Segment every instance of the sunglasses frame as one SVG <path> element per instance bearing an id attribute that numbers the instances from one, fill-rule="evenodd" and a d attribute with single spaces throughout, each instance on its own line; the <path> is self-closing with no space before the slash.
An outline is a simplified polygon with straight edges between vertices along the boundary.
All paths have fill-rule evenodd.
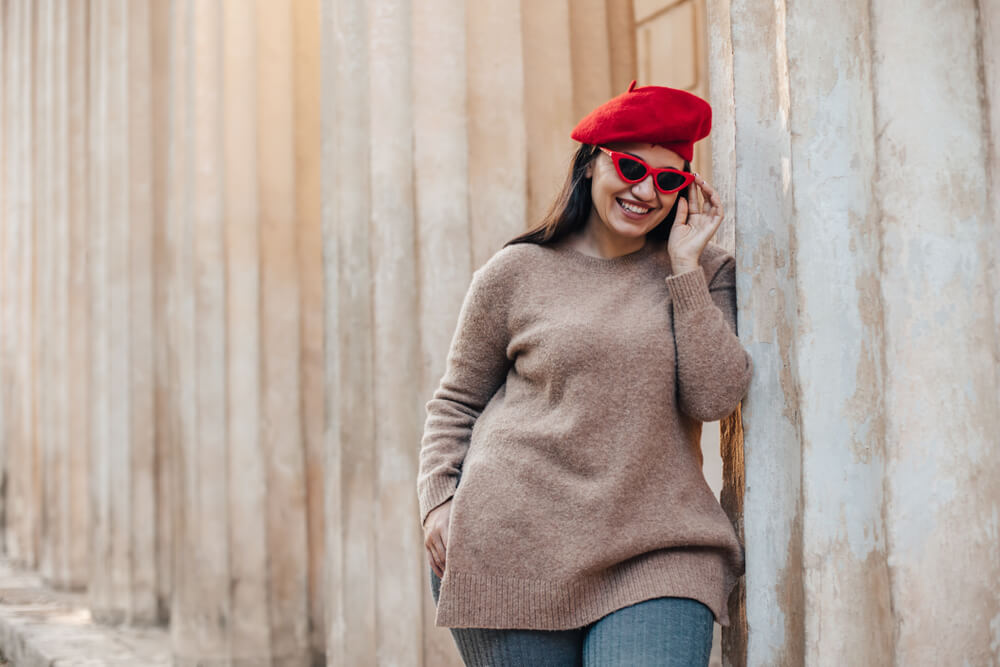
<path id="1" fill-rule="evenodd" d="M 670 167 L 660 168 L 654 168 L 641 159 L 630 154 L 612 150 L 603 146 L 597 147 L 611 158 L 619 178 L 627 183 L 634 184 L 642 181 L 652 173 L 653 183 L 656 190 L 664 194 L 671 194 L 682 190 L 691 185 L 695 178 L 693 173 Z M 638 179 L 630 179 L 625 176 L 620 165 L 622 159 L 632 160 L 640 164 L 646 169 L 646 173 Z M 684 178 L 683 184 L 676 188 L 666 190 L 660 187 L 656 176 L 663 172 L 680 175 Z"/>

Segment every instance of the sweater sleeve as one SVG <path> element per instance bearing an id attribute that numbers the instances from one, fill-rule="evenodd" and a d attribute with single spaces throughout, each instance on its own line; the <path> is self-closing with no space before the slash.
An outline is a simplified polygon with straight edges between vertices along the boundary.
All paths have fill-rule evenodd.
<path id="1" fill-rule="evenodd" d="M 506 354 L 508 336 L 502 286 L 496 272 L 488 264 L 475 272 L 461 308 L 456 329 L 447 356 L 445 372 L 432 398 L 426 405 L 427 416 L 420 449 L 417 488 L 421 525 L 430 511 L 453 496 L 458 485 L 462 464 L 469 445 L 474 424 L 488 402 L 504 382 L 511 363 Z"/>
<path id="2" fill-rule="evenodd" d="M 747 392 L 752 374 L 752 361 L 736 335 L 735 259 L 727 254 L 710 281 L 706 281 L 705 269 L 699 268 L 665 278 L 673 300 L 678 382 L 678 398 L 680 409 L 689 416 L 704 422 L 719 420 L 732 412 Z"/>

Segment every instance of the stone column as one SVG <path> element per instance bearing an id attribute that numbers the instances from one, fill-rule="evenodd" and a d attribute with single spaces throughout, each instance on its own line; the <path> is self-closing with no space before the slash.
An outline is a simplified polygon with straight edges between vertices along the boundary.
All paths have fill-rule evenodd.
<path id="1" fill-rule="evenodd" d="M 326 294 L 327 480 L 328 663 L 359 664 L 378 658 L 392 664 L 460 664 L 448 631 L 434 626 L 427 565 L 416 503 L 415 480 L 425 404 L 440 380 L 448 347 L 472 272 L 545 211 L 567 171 L 574 143 L 568 138 L 579 107 L 595 105 L 628 83 L 622 63 L 635 63 L 630 33 L 610 29 L 573 3 L 542 5 L 506 0 L 476 3 L 447 0 L 414 3 L 409 0 L 324 0 L 324 238 Z M 611 25 L 627 28 L 631 7 L 617 1 L 585 3 L 603 10 Z M 423 626 L 403 626 L 397 619 L 423 613 Z"/>
<path id="2" fill-rule="evenodd" d="M 979 3 L 979 29 L 981 37 L 985 101 L 989 114 L 986 119 L 986 124 L 989 131 L 989 142 L 988 166 L 989 184 L 988 193 L 991 210 L 993 236 L 989 243 L 993 249 L 1000 248 L 1000 7 L 995 3 Z M 994 261 L 990 276 L 993 292 L 994 331 L 1000 331 L 1000 261 Z M 1000 335 L 994 338 L 997 358 L 1000 358 Z M 1000 385 L 1000 363 L 996 367 L 998 387 Z"/>
<path id="3" fill-rule="evenodd" d="M 38 196 L 34 199 L 35 227 L 38 235 L 37 300 L 39 357 L 37 421 L 44 485 L 44 516 L 41 525 L 41 573 L 51 585 L 61 588 L 83 588 L 88 580 L 89 511 L 87 382 L 88 376 L 88 298 L 86 264 L 87 229 L 86 165 L 87 161 L 86 92 L 86 4 L 48 1 L 37 3 L 38 75 L 35 82 L 37 136 L 35 156 L 38 179 Z"/>
<path id="4" fill-rule="evenodd" d="M 327 372 L 327 390 L 341 401 L 332 408 L 340 418 L 327 428 L 333 453 L 327 472 L 329 545 L 331 617 L 327 659 L 332 664 L 360 664 L 372 661 L 376 652 L 390 663 L 416 664 L 419 659 L 420 625 L 399 623 L 399 617 L 409 617 L 399 602 L 413 603 L 421 580 L 415 556 L 419 539 L 412 521 L 409 482 L 413 461 L 412 444 L 418 411 L 412 391 L 420 373 L 414 335 L 416 292 L 413 195 L 411 28 L 411 7 L 406 0 L 382 0 L 372 3 L 348 0 L 325 3 L 329 74 L 325 77 L 326 148 L 325 231 L 328 249 L 325 265 L 327 301 L 328 358 L 335 362 L 336 377 Z"/>
<path id="5" fill-rule="evenodd" d="M 5 331 L 9 329 L 10 298 L 8 292 L 8 250 L 10 243 L 8 236 L 7 216 L 8 186 L 6 173 L 8 168 L 6 132 L 7 105 L 6 101 L 9 96 L 5 84 L 8 78 L 6 45 L 8 41 L 6 34 L 8 0 L 0 0 L 0 73 L 0 263 L 0 325 Z M 7 444 L 9 435 L 5 414 L 9 411 L 11 375 L 9 367 L 11 352 L 7 336 L 0 339 L 0 484 L 5 484 L 7 477 L 8 448 Z M 0 494 L 0 549 L 6 550 L 6 494 Z"/>
<path id="6" fill-rule="evenodd" d="M 322 68 L 321 53 L 320 0 L 298 0 L 292 4 L 294 27 L 294 100 L 295 200 L 298 228 L 296 253 L 300 279 L 301 322 L 300 329 L 301 351 L 300 357 L 302 421 L 305 452 L 308 530 L 310 622 L 310 641 L 314 654 L 325 655 L 326 641 L 326 558 L 324 494 L 325 449 L 324 442 L 326 401 L 324 391 L 325 361 L 324 338 L 324 294 L 322 238 L 321 118 Z"/>
<path id="7" fill-rule="evenodd" d="M 880 194 L 876 190 L 880 161 L 875 148 L 875 121 L 871 112 L 876 83 L 871 62 L 872 36 L 865 2 L 789 6 L 786 32 L 788 54 L 809 54 L 789 65 L 791 160 L 789 175 L 794 206 L 792 264 L 798 293 L 796 350 L 800 403 L 800 436 L 802 440 L 803 571 L 806 664 L 891 664 L 893 627 L 888 595 L 890 577 L 886 537 L 884 482 L 886 478 L 885 341 L 880 268 Z M 822 631 L 832 625 L 838 632 Z"/>
<path id="8" fill-rule="evenodd" d="M 314 127 L 318 113 L 307 91 L 318 68 L 317 17 L 309 17 L 310 2 L 249 4 L 239 1 L 208 3 L 184 0 L 173 3 L 170 19 L 170 145 L 165 250 L 169 336 L 167 357 L 172 379 L 173 412 L 175 573 L 171 628 L 175 664 L 311 664 L 310 611 L 321 609 L 309 582 L 321 578 L 321 570 L 311 564 L 322 535 L 310 535 L 309 501 L 322 496 L 318 472 L 306 471 L 319 436 L 315 404 L 323 400 L 315 385 L 319 331 L 316 327 L 320 246 L 316 240 L 319 202 L 315 187 L 318 140 Z"/>
<path id="9" fill-rule="evenodd" d="M 152 191 L 154 164 L 150 105 L 152 92 L 150 0 L 93 0 L 89 7 L 89 125 L 90 147 L 89 216 L 90 331 L 91 553 L 90 598 L 93 617 L 104 622 L 153 623 L 159 619 L 156 555 L 155 430 L 153 403 L 153 303 L 154 255 L 152 246 L 154 214 Z"/>
<path id="10" fill-rule="evenodd" d="M 983 74 L 986 57 L 995 72 L 995 47 L 984 40 L 984 19 L 995 23 L 993 4 L 965 0 L 944 6 L 928 1 L 876 0 L 872 5 L 874 56 L 876 151 L 879 163 L 875 193 L 882 220 L 881 277 L 886 375 L 887 522 L 892 608 L 896 617 L 896 659 L 899 664 L 988 663 L 997 659 L 1000 612 L 1000 544 L 997 527 L 997 507 L 1000 502 L 1000 460 L 995 456 L 1000 432 L 1000 396 L 997 262 L 1000 258 L 992 185 L 989 146 L 995 142 L 990 125 Z M 930 172 L 936 175 L 931 184 L 922 179 Z"/>
<path id="11" fill-rule="evenodd" d="M 55 111 L 54 96 L 55 90 L 56 26 L 51 4 L 43 1 L 33 3 L 32 29 L 35 46 L 35 69 L 32 88 L 34 103 L 34 137 L 30 165 L 21 166 L 32 170 L 35 184 L 35 194 L 31 205 L 36 248 L 34 273 L 35 293 L 32 306 L 35 316 L 35 337 L 37 346 L 33 403 L 35 412 L 39 472 L 42 489 L 42 502 L 37 511 L 39 542 L 38 568 L 43 577 L 50 579 L 54 569 L 54 552 L 58 547 L 51 531 L 57 520 L 57 492 L 53 477 L 61 439 L 57 433 L 59 414 L 64 404 L 52 384 L 64 379 L 57 377 L 56 367 L 60 364 L 57 338 L 61 332 L 56 311 L 56 263 L 54 255 L 60 255 L 61 231 L 54 215 L 62 193 L 57 192 L 57 171 L 54 141 Z"/>
<path id="12" fill-rule="evenodd" d="M 86 98 L 85 83 L 86 5 L 6 0 L 0 9 L 0 133 L 7 141 L 0 140 L 0 202 L 0 245 L 3 269 L 0 273 L 0 327 L 3 343 L 0 349 L 0 421 L 4 483 L 4 540 L 7 557 L 22 565 L 38 568 L 52 586 L 77 589 L 85 584 L 88 572 L 87 365 L 86 212 Z"/>
<path id="13" fill-rule="evenodd" d="M 747 644 L 730 646 L 729 664 L 741 664 L 742 649 L 749 665 L 989 663 L 995 652 L 987 620 L 998 617 L 1000 598 L 993 585 L 1000 573 L 993 509 L 1000 498 L 999 463 L 989 456 L 996 443 L 998 380 L 997 308 L 995 186 L 988 178 L 991 128 L 979 71 L 995 72 L 995 55 L 981 41 L 995 23 L 971 1 L 948 5 L 877 0 L 840 3 L 751 3 L 736 0 L 710 3 L 714 102 L 728 111 L 716 126 L 716 181 L 733 187 L 741 335 L 755 358 L 755 379 L 744 407 L 746 474 Z"/>
<path id="14" fill-rule="evenodd" d="M 43 498 L 41 471 L 42 458 L 37 438 L 35 414 L 35 372 L 37 352 L 34 309 L 35 295 L 35 239 L 34 216 L 36 161 L 34 157 L 36 132 L 33 83 L 36 70 L 36 43 L 34 3 L 24 0 L 7 0 L 4 7 L 4 70 L 3 75 L 5 144 L 4 148 L 5 216 L 3 228 L 4 272 L 4 399 L 3 412 L 5 467 L 4 529 L 6 553 L 15 562 L 32 568 L 39 564 Z"/>

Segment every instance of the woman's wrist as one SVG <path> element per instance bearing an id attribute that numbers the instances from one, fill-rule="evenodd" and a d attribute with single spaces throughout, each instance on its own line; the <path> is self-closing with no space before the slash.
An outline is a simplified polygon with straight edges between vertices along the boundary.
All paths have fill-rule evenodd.
<path id="1" fill-rule="evenodd" d="M 677 275 L 698 268 L 698 263 L 687 260 L 675 260 L 671 259 L 672 274 Z"/>

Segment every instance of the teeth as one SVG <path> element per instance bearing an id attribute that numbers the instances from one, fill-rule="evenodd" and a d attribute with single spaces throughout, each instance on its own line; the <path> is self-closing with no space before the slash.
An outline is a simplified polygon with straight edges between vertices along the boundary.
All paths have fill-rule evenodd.
<path id="1" fill-rule="evenodd" d="M 623 201 L 619 199 L 618 201 L 622 207 L 631 212 L 638 214 L 643 214 L 647 213 L 650 209 L 648 208 L 636 206 L 629 203 Z"/>

